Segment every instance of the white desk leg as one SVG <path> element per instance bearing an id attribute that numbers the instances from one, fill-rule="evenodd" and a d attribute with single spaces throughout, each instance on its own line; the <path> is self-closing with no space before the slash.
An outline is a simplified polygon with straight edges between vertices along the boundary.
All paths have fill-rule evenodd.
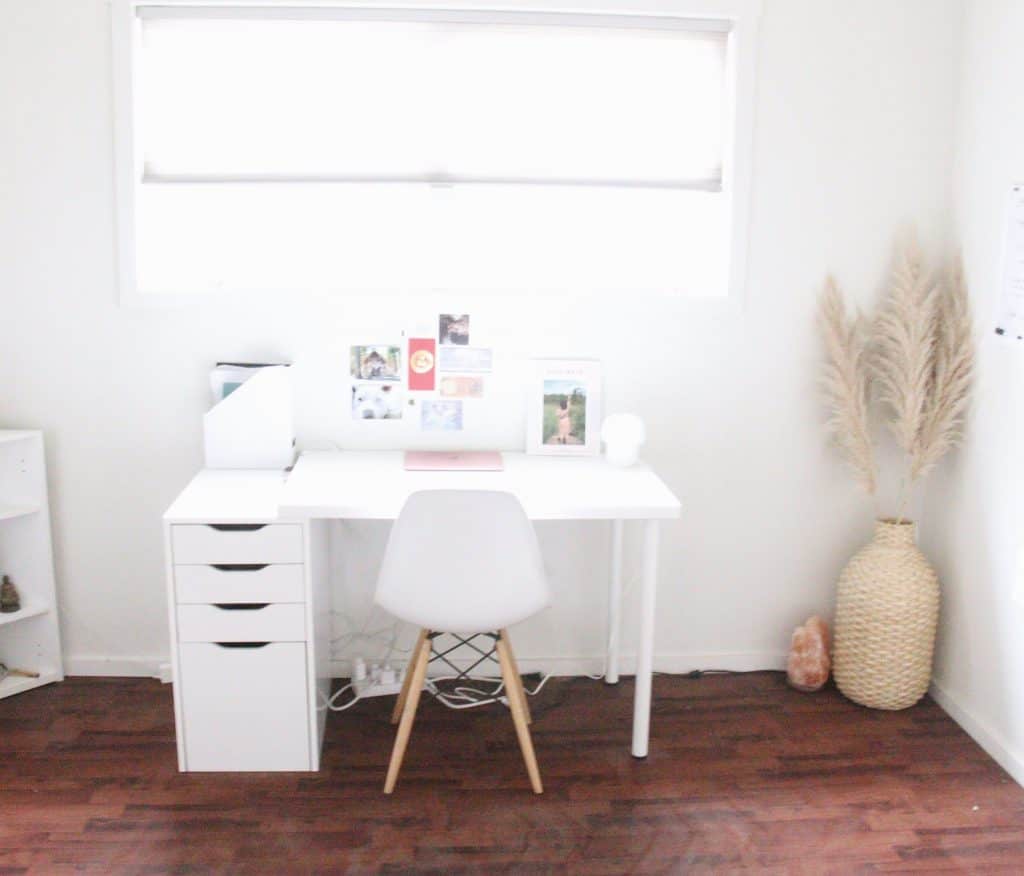
<path id="1" fill-rule="evenodd" d="M 658 542 L 659 531 L 657 519 L 644 522 L 643 543 L 640 628 L 636 670 L 632 753 L 634 757 L 642 758 L 647 756 L 648 752 L 651 701 L 657 574 Z"/>
<path id="2" fill-rule="evenodd" d="M 619 680 L 619 667 L 622 595 L 622 573 L 624 521 L 617 519 L 612 521 L 610 555 L 610 576 L 606 659 L 605 682 L 609 684 L 617 684 Z"/>

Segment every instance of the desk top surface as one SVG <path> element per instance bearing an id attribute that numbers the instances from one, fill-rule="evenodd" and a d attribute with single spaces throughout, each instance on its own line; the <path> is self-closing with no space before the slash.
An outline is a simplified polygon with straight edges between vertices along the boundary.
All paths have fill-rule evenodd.
<path id="1" fill-rule="evenodd" d="M 283 471 L 225 470 L 206 469 L 199 472 L 178 496 L 164 515 L 164 521 L 176 523 L 259 523 L 272 522 L 280 519 L 280 499 L 287 476 Z"/>
<path id="2" fill-rule="evenodd" d="M 669 519 L 681 516 L 681 503 L 657 475 L 644 465 L 616 469 L 602 457 L 573 458 L 534 456 L 504 451 L 504 472 L 443 471 L 405 471 L 402 451 L 312 451 L 303 453 L 291 473 L 206 470 L 197 475 L 164 516 L 171 522 L 238 522 L 317 518 L 394 519 L 411 492 L 428 489 L 479 489 L 509 491 L 518 497 L 531 520 L 627 519 Z"/>

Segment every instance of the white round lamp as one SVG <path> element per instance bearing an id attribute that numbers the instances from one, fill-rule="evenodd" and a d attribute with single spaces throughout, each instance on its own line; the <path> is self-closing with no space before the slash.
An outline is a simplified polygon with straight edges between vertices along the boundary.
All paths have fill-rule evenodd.
<path id="1" fill-rule="evenodd" d="M 640 448 L 646 440 L 646 431 L 644 423 L 638 416 L 631 414 L 615 414 L 606 418 L 601 429 L 601 438 L 605 445 L 605 456 L 611 464 L 622 467 L 631 466 L 637 462 Z"/>

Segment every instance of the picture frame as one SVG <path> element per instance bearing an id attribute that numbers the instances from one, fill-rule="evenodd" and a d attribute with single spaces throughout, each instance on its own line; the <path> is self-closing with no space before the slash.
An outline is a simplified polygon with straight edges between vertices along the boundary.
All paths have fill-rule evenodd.
<path id="1" fill-rule="evenodd" d="M 602 373 L 600 361 L 594 360 L 543 359 L 530 361 L 530 375 L 528 383 L 526 453 L 537 455 L 580 456 L 594 456 L 599 454 L 602 401 Z"/>

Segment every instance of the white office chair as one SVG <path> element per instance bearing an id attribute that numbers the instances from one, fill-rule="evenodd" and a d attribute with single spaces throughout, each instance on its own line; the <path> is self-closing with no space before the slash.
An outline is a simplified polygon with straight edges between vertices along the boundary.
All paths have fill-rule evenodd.
<path id="1" fill-rule="evenodd" d="M 540 794 L 543 790 L 528 725 L 531 719 L 519 672 L 510 646 L 506 628 L 533 615 L 549 603 L 549 591 L 534 530 L 518 500 L 509 493 L 485 491 L 431 490 L 410 495 L 392 529 L 377 585 L 375 602 L 400 619 L 422 628 L 391 721 L 399 723 L 384 789 L 388 795 L 393 791 L 404 756 L 430 659 L 432 637 L 442 632 L 465 636 L 495 630 L 495 645 L 517 736 L 534 792 Z"/>

